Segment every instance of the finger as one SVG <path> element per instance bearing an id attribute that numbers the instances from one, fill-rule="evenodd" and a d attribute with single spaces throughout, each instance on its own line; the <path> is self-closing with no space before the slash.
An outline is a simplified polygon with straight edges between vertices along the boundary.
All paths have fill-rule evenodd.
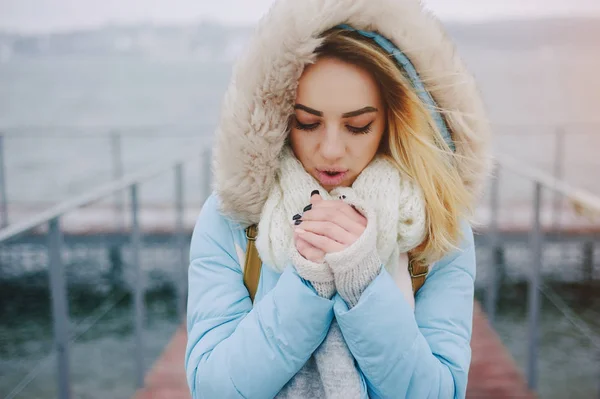
<path id="1" fill-rule="evenodd" d="M 355 210 L 349 205 L 340 201 L 336 204 L 331 205 L 326 203 L 335 201 L 324 201 L 318 204 L 317 204 L 302 215 L 302 220 L 315 220 L 330 221 L 340 225 L 345 230 L 353 234 L 361 234 L 367 225 L 367 219 Z"/>
<path id="2" fill-rule="evenodd" d="M 367 223 L 367 221 L 366 217 L 352 206 L 348 204 L 345 203 L 346 206 L 341 207 L 340 210 L 349 217 L 351 218 L 364 227 L 366 227 Z"/>
<path id="3" fill-rule="evenodd" d="M 303 214 L 301 223 L 310 222 L 333 223 L 337 225 L 346 232 L 358 237 L 364 229 L 364 226 L 350 217 L 339 209 L 316 207 L 311 210 Z M 330 234 L 325 234 L 333 238 Z M 342 243 L 347 244 L 347 241 Z"/>
<path id="4" fill-rule="evenodd" d="M 316 248 L 305 242 L 304 241 L 303 248 L 301 251 L 299 249 L 299 253 L 306 259 L 312 262 L 317 263 L 322 263 L 324 259 L 325 253 L 322 251 Z"/>
<path id="5" fill-rule="evenodd" d="M 301 215 L 306 212 L 310 210 L 316 204 L 324 201 L 320 195 L 318 190 L 313 190 L 311 194 L 310 201 L 308 205 L 303 208 L 301 212 L 293 216 L 293 218 L 300 218 Z"/>
<path id="6" fill-rule="evenodd" d="M 301 255 L 306 259 L 316 263 L 320 263 L 323 261 L 325 254 L 323 251 L 313 246 L 301 238 L 299 236 L 296 232 L 295 235 L 295 242 L 296 248 Z"/>
<path id="7" fill-rule="evenodd" d="M 318 190 L 313 190 L 311 193 L 310 201 L 308 205 L 303 208 L 301 212 L 293 216 L 294 220 L 299 219 L 302 215 L 303 214 L 311 209 L 316 204 L 324 201 L 320 195 Z"/>
<path id="8" fill-rule="evenodd" d="M 344 245 L 341 244 L 325 236 L 319 235 L 299 228 L 296 230 L 301 238 L 310 244 L 326 253 L 338 252 L 344 249 Z"/>
<path id="9" fill-rule="evenodd" d="M 336 223 L 331 221 L 304 221 L 303 219 L 301 229 L 320 235 L 324 236 L 346 246 L 355 241 L 360 234 L 354 234 L 346 230 Z"/>
<path id="10" fill-rule="evenodd" d="M 318 190 L 313 190 L 313 191 L 311 194 L 310 200 L 310 204 L 315 204 L 319 202 L 322 202 L 323 200 Z"/>
<path id="11" fill-rule="evenodd" d="M 310 208 L 316 209 L 317 208 L 334 209 L 338 210 L 342 212 L 357 223 L 359 223 L 364 226 L 366 226 L 366 219 L 361 213 L 357 211 L 350 205 L 341 200 L 332 200 L 328 201 L 322 201 Z"/>

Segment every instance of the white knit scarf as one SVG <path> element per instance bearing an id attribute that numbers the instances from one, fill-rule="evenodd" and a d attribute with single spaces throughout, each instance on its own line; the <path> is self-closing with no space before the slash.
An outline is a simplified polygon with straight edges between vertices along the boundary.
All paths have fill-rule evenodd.
<path id="1" fill-rule="evenodd" d="M 423 241 L 426 231 L 426 218 L 424 198 L 421 189 L 404 175 L 385 158 L 378 156 L 361 172 L 351 187 L 339 187 L 328 193 L 305 169 L 287 146 L 283 151 L 277 178 L 263 207 L 256 244 L 259 253 L 265 265 L 281 273 L 290 262 L 290 252 L 294 245 L 292 216 L 301 212 L 310 201 L 310 193 L 317 188 L 324 200 L 337 199 L 344 195 L 345 201 L 356 206 L 376 218 L 377 244 L 378 255 L 388 271 L 399 280 L 409 283 L 399 287 L 407 294 L 409 302 L 414 306 L 412 287 L 407 267 L 403 267 L 402 255 L 414 248 Z"/>
<path id="2" fill-rule="evenodd" d="M 256 246 L 265 265 L 281 273 L 290 263 L 290 254 L 295 250 L 292 216 L 301 212 L 310 201 L 310 193 L 317 188 L 324 200 L 339 199 L 343 194 L 344 200 L 363 212 L 368 219 L 376 218 L 377 252 L 382 262 L 393 277 L 407 301 L 414 308 L 414 300 L 406 253 L 422 242 L 426 232 L 426 218 L 424 198 L 419 187 L 403 175 L 390 161 L 378 156 L 361 172 L 351 187 L 339 187 L 328 193 L 306 170 L 287 146 L 282 152 L 280 167 L 276 181 L 263 208 L 259 225 Z M 328 335 L 315 354 L 318 371 L 322 380 L 327 398 L 341 397 L 359 397 L 360 391 L 358 372 L 354 368 L 353 359 L 334 320 Z M 285 397 L 298 397 L 288 392 Z M 353 369 L 343 371 L 343 365 Z M 354 386 L 349 396 L 348 387 Z M 333 384 L 327 379 L 336 379 Z"/>

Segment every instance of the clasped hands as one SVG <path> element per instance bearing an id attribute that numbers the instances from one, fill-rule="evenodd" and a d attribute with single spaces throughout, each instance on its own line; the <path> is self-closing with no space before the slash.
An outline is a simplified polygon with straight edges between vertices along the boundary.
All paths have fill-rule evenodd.
<path id="1" fill-rule="evenodd" d="M 316 189 L 311 195 L 309 204 L 302 213 L 293 216 L 294 228 L 294 240 L 297 251 L 306 259 L 315 263 L 322 263 L 326 254 L 342 251 L 357 241 L 364 231 L 367 225 L 367 219 L 353 207 L 342 200 L 323 200 Z"/>

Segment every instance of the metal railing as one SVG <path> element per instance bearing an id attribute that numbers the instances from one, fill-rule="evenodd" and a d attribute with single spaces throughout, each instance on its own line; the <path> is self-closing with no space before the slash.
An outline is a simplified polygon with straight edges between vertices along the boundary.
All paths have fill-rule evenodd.
<path id="1" fill-rule="evenodd" d="M 526 374 L 528 385 L 531 390 L 536 391 L 538 384 L 538 368 L 539 352 L 540 294 L 544 294 L 571 323 L 577 329 L 590 340 L 596 351 L 600 355 L 600 341 L 594 335 L 584 322 L 577 320 L 564 304 L 541 282 L 542 254 L 545 237 L 545 232 L 542 226 L 542 197 L 544 188 L 550 191 L 556 196 L 567 199 L 578 211 L 590 217 L 600 217 L 600 199 L 590 193 L 571 186 L 565 182 L 513 158 L 506 155 L 499 155 L 495 157 L 494 173 L 490 183 L 490 218 L 487 232 L 491 261 L 490 276 L 485 292 L 485 307 L 489 320 L 493 324 L 496 318 L 496 308 L 498 300 L 499 280 L 498 272 L 500 265 L 496 254 L 501 242 L 498 217 L 500 204 L 499 195 L 499 186 L 501 170 L 505 170 L 520 176 L 531 182 L 533 186 L 533 208 L 531 226 L 529 233 L 531 272 L 527 284 L 528 350 L 526 370 Z"/>
<path id="2" fill-rule="evenodd" d="M 185 129 L 190 129 L 189 133 L 175 132 L 171 130 L 175 126 L 165 125 L 163 126 L 155 126 L 121 129 L 94 129 L 93 134 L 81 134 L 81 129 L 64 127 L 53 128 L 61 133 L 46 134 L 47 128 L 35 128 L 13 129 L 9 132 L 0 130 L 0 228 L 6 227 L 15 219 L 11 215 L 8 204 L 11 199 L 8 194 L 8 185 L 11 180 L 11 176 L 7 176 L 7 143 L 7 139 L 75 139 L 83 141 L 88 140 L 97 140 L 106 141 L 108 148 L 107 156 L 111 166 L 110 181 L 122 178 L 126 171 L 124 153 L 124 140 L 163 139 L 197 139 L 197 132 L 209 130 L 205 125 L 201 130 L 198 126 L 191 125 Z M 124 219 L 124 199 L 120 192 L 114 194 L 114 207 L 118 225 L 123 225 Z"/>
<path id="3" fill-rule="evenodd" d="M 61 399 L 71 398 L 70 356 L 69 349 L 70 340 L 69 331 L 70 323 L 65 272 L 62 258 L 63 246 L 63 230 L 60 219 L 67 213 L 128 190 L 130 198 L 131 214 L 131 227 L 129 231 L 129 237 L 132 248 L 132 253 L 135 282 L 133 287 L 134 309 L 135 362 L 136 384 L 137 389 L 143 387 L 145 370 L 143 362 L 144 344 L 143 324 L 145 311 L 143 282 L 140 257 L 142 242 L 139 217 L 140 202 L 139 197 L 139 186 L 161 174 L 172 171 L 175 177 L 175 201 L 176 218 L 174 234 L 176 234 L 180 257 L 177 261 L 181 271 L 177 286 L 177 312 L 181 323 L 185 314 L 188 257 L 187 250 L 187 236 L 184 230 L 184 213 L 185 209 L 184 194 L 185 187 L 184 174 L 184 166 L 200 155 L 203 159 L 204 180 L 201 182 L 204 199 L 210 194 L 210 147 L 206 146 L 187 157 L 179 157 L 154 168 L 122 177 L 84 194 L 59 204 L 27 220 L 9 225 L 0 231 L 0 245 L 45 225 L 48 227 L 47 242 L 52 315 L 54 334 L 54 344 L 57 354 L 57 368 L 58 394 Z"/>
<path id="4" fill-rule="evenodd" d="M 7 201 L 7 196 L 5 172 L 5 167 L 4 144 L 4 136 L 0 134 L 0 228 L 7 227 L 9 222 L 8 216 Z"/>
<path id="5" fill-rule="evenodd" d="M 33 138 L 56 139 L 96 140 L 105 141 L 106 148 L 107 164 L 111 164 L 109 174 L 111 179 L 120 179 L 126 171 L 126 146 L 128 140 L 161 138 L 182 140 L 196 137 L 198 131 L 212 131 L 212 125 L 190 125 L 164 124 L 123 128 L 111 126 L 99 127 L 49 126 L 30 126 L 6 128 L 0 131 L 0 228 L 6 227 L 15 217 L 9 206 L 9 202 L 22 205 L 31 201 L 15 198 L 7 192 L 13 176 L 7 175 L 6 152 L 10 146 L 6 143 L 15 140 Z M 555 179 L 564 180 L 568 164 L 566 150 L 571 139 L 597 135 L 598 124 L 573 123 L 562 126 L 536 124 L 532 125 L 514 124 L 494 124 L 499 139 L 531 137 L 539 137 L 540 141 L 552 146 L 548 149 L 550 156 L 545 162 L 546 169 Z M 116 194 L 114 200 L 115 213 L 118 225 L 123 223 L 124 214 L 123 195 Z M 553 200 L 553 215 L 555 224 L 560 223 L 562 198 L 556 191 Z"/>
<path id="6" fill-rule="evenodd" d="M 523 159 L 533 159 L 529 164 L 543 164 L 547 175 L 551 175 L 556 179 L 565 181 L 576 176 L 581 180 L 582 175 L 581 170 L 577 170 L 578 164 L 582 161 L 580 152 L 575 151 L 586 141 L 593 140 L 597 137 L 600 126 L 596 123 L 585 123 L 572 121 L 563 125 L 537 123 L 531 124 L 494 123 L 493 128 L 498 147 L 502 147 L 501 143 L 520 143 L 519 157 Z M 562 212 L 562 197 L 559 192 L 555 192 L 551 203 L 553 224 L 560 225 Z M 591 165 L 595 159 L 591 152 L 585 152 L 584 164 Z M 584 183 L 588 186 L 593 186 L 593 190 L 600 190 L 600 186 L 589 180 Z"/>

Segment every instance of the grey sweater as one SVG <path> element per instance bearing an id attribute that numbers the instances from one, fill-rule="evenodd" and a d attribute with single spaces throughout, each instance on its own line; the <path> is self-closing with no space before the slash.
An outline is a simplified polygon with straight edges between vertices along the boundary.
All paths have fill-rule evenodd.
<path id="1" fill-rule="evenodd" d="M 337 321 L 333 319 L 328 335 L 300 371 L 287 383 L 275 398 L 279 399 L 316 398 L 338 399 L 360 399 L 362 393 L 361 380 L 353 357 L 345 341 Z M 367 235 L 360 238 L 352 245 L 339 253 L 327 254 L 324 263 L 319 265 L 306 260 L 294 250 L 292 254 L 292 260 L 300 276 L 311 282 L 320 296 L 331 298 L 337 291 L 350 308 L 357 304 L 362 293 L 379 273 L 382 266 L 373 243 L 375 237 L 367 231 Z M 319 273 L 318 282 L 310 280 L 317 268 L 328 268 L 332 273 L 332 282 L 323 281 L 323 274 Z"/>

